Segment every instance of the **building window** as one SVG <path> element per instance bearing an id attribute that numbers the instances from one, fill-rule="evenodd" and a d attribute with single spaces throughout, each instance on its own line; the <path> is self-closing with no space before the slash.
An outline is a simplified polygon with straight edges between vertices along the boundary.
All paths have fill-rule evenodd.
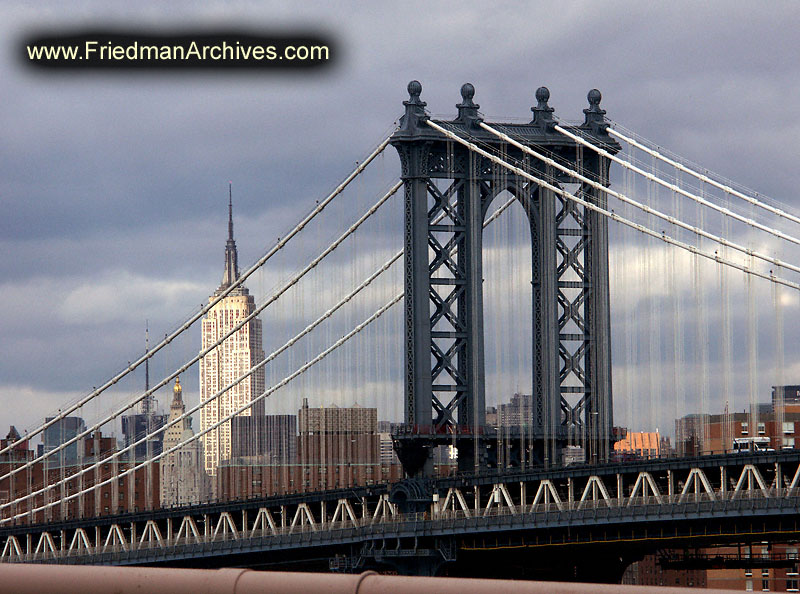
<path id="1" fill-rule="evenodd" d="M 741 431 L 742 435 L 748 435 L 749 431 L 749 426 L 748 422 L 742 422 L 741 425 Z"/>
<path id="2" fill-rule="evenodd" d="M 784 434 L 793 434 L 794 432 L 794 422 L 783 422 L 782 425 L 782 430 Z"/>
<path id="3" fill-rule="evenodd" d="M 769 590 L 769 580 L 767 579 L 763 579 L 762 582 L 762 591 L 764 591 L 768 592 Z"/>
<path id="4" fill-rule="evenodd" d="M 790 448 L 794 448 L 795 446 L 795 438 L 793 437 L 784 437 L 782 441 L 783 441 L 783 447 Z"/>
<path id="5" fill-rule="evenodd" d="M 798 580 L 796 579 L 787 579 L 786 582 L 786 591 L 789 592 L 795 592 L 800 591 L 798 587 Z"/>
<path id="6" fill-rule="evenodd" d="M 753 591 L 753 583 L 752 579 L 747 579 L 745 585 L 745 590 L 748 591 Z"/>
<path id="7" fill-rule="evenodd" d="M 763 422 L 759 422 L 757 426 L 759 436 L 760 435 L 762 435 L 766 433 L 765 427 L 765 423 Z"/>

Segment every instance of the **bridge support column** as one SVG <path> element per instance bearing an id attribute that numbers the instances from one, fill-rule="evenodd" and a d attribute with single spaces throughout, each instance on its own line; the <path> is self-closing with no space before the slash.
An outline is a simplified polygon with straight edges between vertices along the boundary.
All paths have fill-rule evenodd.
<path id="1" fill-rule="evenodd" d="M 483 128 L 472 84 L 463 84 L 455 120 L 433 122 L 426 113 L 419 82 L 412 80 L 400 126 L 390 140 L 400 156 L 405 194 L 405 426 L 394 435 L 395 447 L 408 477 L 433 476 L 432 448 L 456 444 L 460 472 L 478 472 L 497 465 L 497 453 L 491 446 L 495 430 L 485 424 L 482 234 L 484 221 L 495 198 L 502 193 L 515 197 L 524 208 L 531 227 L 533 308 L 532 315 L 532 394 L 523 409 L 530 418 L 523 419 L 504 458 L 506 464 L 561 466 L 564 445 L 579 446 L 589 462 L 607 461 L 612 440 L 607 220 L 553 189 L 547 189 L 452 139 L 451 134 L 479 144 L 559 186 L 577 186 L 575 196 L 604 206 L 605 195 L 576 176 L 561 174 L 542 160 L 533 159 Z M 608 160 L 556 131 L 547 88 L 538 89 L 533 121 L 525 125 L 501 124 L 524 145 L 547 150 L 578 173 L 608 184 Z M 585 122 L 574 130 L 614 153 L 621 147 L 605 132 L 604 111 L 599 108 L 600 92 L 592 90 Z M 496 394 L 500 404 L 512 394 Z"/>
<path id="2" fill-rule="evenodd" d="M 413 538 L 399 538 L 388 542 L 384 540 L 365 543 L 358 551 L 353 550 L 349 556 L 341 556 L 330 560 L 331 570 L 349 573 L 358 573 L 369 569 L 380 570 L 393 569 L 398 575 L 432 577 L 439 575 L 444 566 L 456 561 L 456 543 L 450 538 L 421 539 L 413 536 Z"/>

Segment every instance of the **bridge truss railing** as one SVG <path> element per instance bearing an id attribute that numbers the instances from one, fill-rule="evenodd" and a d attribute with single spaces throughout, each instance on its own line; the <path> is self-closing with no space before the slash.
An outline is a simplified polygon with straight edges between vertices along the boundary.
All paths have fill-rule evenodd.
<path id="1" fill-rule="evenodd" d="M 487 526 L 524 526 L 531 529 L 614 521 L 632 523 L 704 513 L 713 515 L 753 513 L 763 508 L 794 514 L 800 507 L 800 453 L 789 452 L 758 456 L 737 455 L 576 468 L 554 471 L 440 480 L 433 486 L 431 500 L 419 513 L 403 513 L 393 500 L 388 485 L 196 507 L 122 516 L 8 528 L 0 532 L 0 562 L 131 563 L 209 555 L 256 549 L 291 548 L 401 537 L 435 529 L 453 534 L 478 532 Z"/>

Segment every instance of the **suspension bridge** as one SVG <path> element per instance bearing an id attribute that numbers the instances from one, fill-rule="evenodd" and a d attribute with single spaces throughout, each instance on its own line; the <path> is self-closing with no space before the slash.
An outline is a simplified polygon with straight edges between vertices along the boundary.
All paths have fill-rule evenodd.
<path id="1" fill-rule="evenodd" d="M 799 540 L 800 452 L 793 449 L 793 404 L 776 388 L 769 412 L 761 402 L 767 387 L 785 385 L 784 308 L 794 305 L 800 288 L 799 217 L 784 206 L 666 151 L 607 118 L 598 90 L 590 90 L 582 121 L 557 119 L 546 88 L 537 89 L 532 119 L 491 124 L 478 109 L 472 84 L 464 84 L 454 120 L 428 114 L 419 82 L 410 82 L 403 117 L 352 172 L 245 270 L 239 271 L 231 209 L 224 281 L 206 303 L 106 382 L 0 446 L 0 562 L 104 564 L 228 565 L 356 571 L 388 567 L 404 573 L 540 576 L 614 582 L 629 563 L 658 548 Z M 622 426 L 652 430 L 691 417 L 699 448 L 662 455 L 621 456 L 615 449 Z M 767 418 L 784 433 L 761 451 L 731 452 L 733 437 L 758 433 Z M 173 482 L 197 481 L 190 498 L 164 500 L 167 474 L 193 458 L 196 468 Z M 170 418 L 153 424 L 159 391 L 175 386 Z M 121 442 L 112 437 L 138 413 L 145 419 L 138 432 Z M 183 405 L 177 379 L 192 391 L 200 367 L 199 401 Z M 378 460 L 376 433 L 389 433 L 394 452 Z M 392 145 L 400 157 L 400 177 L 383 154 Z M 220 318 L 220 306 L 235 298 L 242 307 Z M 264 448 L 269 436 L 284 434 L 284 445 Z M 721 434 L 710 415 L 725 410 Z M 191 430 L 191 415 L 203 416 L 200 428 Z M 65 420 L 80 418 L 66 436 Z M 164 376 L 150 386 L 150 370 Z M 739 408 L 748 420 L 733 422 Z"/>

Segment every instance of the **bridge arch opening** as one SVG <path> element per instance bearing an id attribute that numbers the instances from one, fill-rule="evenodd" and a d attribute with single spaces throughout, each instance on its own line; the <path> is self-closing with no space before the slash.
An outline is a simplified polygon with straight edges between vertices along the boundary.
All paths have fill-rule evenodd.
<path id="1" fill-rule="evenodd" d="M 532 315 L 532 240 L 528 202 L 516 188 L 507 188 L 497 193 L 484 207 L 486 221 L 502 209 L 502 213 L 483 230 L 482 239 L 484 343 L 486 396 L 487 415 L 486 422 L 488 431 L 496 430 L 493 441 L 489 446 L 498 468 L 528 467 L 532 465 L 533 438 Z"/>

